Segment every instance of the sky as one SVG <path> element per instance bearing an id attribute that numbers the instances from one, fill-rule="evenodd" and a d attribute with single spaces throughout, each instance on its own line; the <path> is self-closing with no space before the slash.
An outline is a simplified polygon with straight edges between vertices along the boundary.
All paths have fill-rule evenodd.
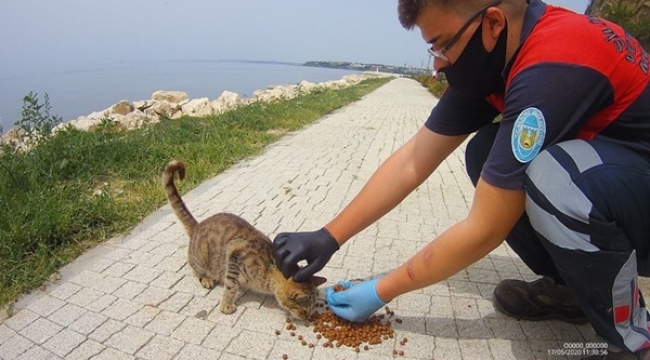
<path id="1" fill-rule="evenodd" d="M 49 69 L 78 69 L 99 64 L 127 61 L 202 60 L 242 59 L 266 61 L 279 61 L 300 63 L 311 60 L 324 61 L 330 60 L 427 67 L 427 47 L 416 30 L 408 31 L 400 26 L 396 13 L 397 0 L 302 0 L 247 1 L 242 0 L 13 0 L 0 2 L 0 79 L 27 73 L 35 73 Z M 583 13 L 589 0 L 547 0 L 548 3 L 568 8 Z"/>

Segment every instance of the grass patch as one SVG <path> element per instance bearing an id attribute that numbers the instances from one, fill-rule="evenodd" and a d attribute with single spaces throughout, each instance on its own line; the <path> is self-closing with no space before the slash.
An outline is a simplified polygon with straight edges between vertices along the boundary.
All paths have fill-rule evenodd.
<path id="1" fill-rule="evenodd" d="M 0 152 L 0 282 L 0 306 L 9 303 L 23 293 L 41 285 L 61 267 L 89 248 L 105 240 L 125 233 L 166 202 L 159 180 L 160 174 L 167 162 L 173 158 L 182 159 L 192 170 L 192 176 L 183 182 L 181 190 L 186 192 L 245 158 L 259 153 L 269 144 L 279 139 L 282 135 L 300 128 L 343 106 L 350 104 L 388 82 L 391 78 L 367 79 L 343 90 L 319 90 L 293 99 L 268 103 L 257 103 L 222 114 L 199 118 L 186 118 L 167 120 L 128 132 L 122 131 L 108 121 L 90 133 L 71 129 L 40 141 L 39 145 L 25 154 L 6 146 Z"/>
<path id="2" fill-rule="evenodd" d="M 415 80 L 428 89 L 430 93 L 431 93 L 438 98 L 440 98 L 446 89 L 448 85 L 447 81 L 440 78 L 434 77 L 429 74 L 423 74 L 414 77 Z"/>

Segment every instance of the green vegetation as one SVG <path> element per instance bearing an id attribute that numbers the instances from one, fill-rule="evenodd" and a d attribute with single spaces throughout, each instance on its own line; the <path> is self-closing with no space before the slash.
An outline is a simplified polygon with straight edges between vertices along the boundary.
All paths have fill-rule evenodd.
<path id="1" fill-rule="evenodd" d="M 604 18 L 618 24 L 637 39 L 646 50 L 650 50 L 650 21 L 647 20 L 650 15 L 650 0 L 591 0 L 585 14 Z"/>
<path id="2" fill-rule="evenodd" d="M 620 25 L 633 36 L 647 49 L 650 45 L 650 22 L 647 17 L 639 17 L 639 12 L 628 4 L 616 2 L 605 5 L 603 9 L 605 18 Z"/>
<path id="3" fill-rule="evenodd" d="M 24 152 L 8 144 L 2 145 L 0 156 L 0 305 L 9 303 L 21 293 L 37 287 L 61 267 L 90 247 L 104 240 L 124 233 L 165 203 L 166 199 L 159 183 L 160 172 L 171 158 L 182 159 L 192 171 L 192 176 L 182 183 L 182 191 L 187 191 L 242 159 L 260 153 L 265 146 L 277 140 L 285 133 L 296 130 L 328 113 L 359 99 L 387 82 L 391 78 L 367 79 L 343 90 L 318 90 L 294 99 L 267 103 L 256 103 L 222 114 L 199 118 L 183 118 L 176 120 L 166 120 L 127 132 L 108 120 L 94 131 L 86 132 L 70 129 L 58 132 L 54 136 L 42 137 L 30 151 Z M 25 98 L 23 119 L 16 124 L 44 134 L 60 120 L 48 114 L 49 104 L 40 105 L 34 93 Z"/>
<path id="4" fill-rule="evenodd" d="M 415 80 L 419 82 L 431 92 L 435 97 L 440 98 L 441 97 L 448 85 L 447 81 L 441 78 L 431 76 L 431 72 L 427 74 L 422 74 L 414 77 Z"/>

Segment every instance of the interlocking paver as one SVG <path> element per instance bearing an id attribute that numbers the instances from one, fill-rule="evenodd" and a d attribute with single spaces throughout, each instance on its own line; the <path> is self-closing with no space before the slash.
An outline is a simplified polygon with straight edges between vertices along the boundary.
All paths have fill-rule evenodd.
<path id="1" fill-rule="evenodd" d="M 298 331 L 317 345 L 312 348 L 303 346 L 284 330 L 277 336 L 274 330 L 283 328 L 286 314 L 271 296 L 246 292 L 238 297 L 236 313 L 226 316 L 219 311 L 222 287 L 208 290 L 201 286 L 187 263 L 188 236 L 168 205 L 162 207 L 125 237 L 112 239 L 90 251 L 61 271 L 62 279 L 17 302 L 13 316 L 0 324 L 0 359 L 70 359 L 74 360 L 177 359 L 280 359 L 285 352 L 292 359 L 394 359 L 392 350 L 404 350 L 403 360 L 441 359 L 446 360 L 496 359 L 546 359 L 550 349 L 558 349 L 566 342 L 600 341 L 589 324 L 577 326 L 553 321 L 531 322 L 513 320 L 496 311 L 492 305 L 492 294 L 495 284 L 506 278 L 532 280 L 537 278 L 505 243 L 490 254 L 447 280 L 396 299 L 389 305 L 404 322 L 393 324 L 397 337 L 358 354 L 347 348 L 325 348 L 309 328 L 299 324 Z M 199 220 L 222 210 L 242 216 L 271 237 L 281 231 L 316 230 L 338 213 L 364 185 L 378 165 L 420 128 L 437 100 L 412 79 L 396 79 L 357 102 L 335 112 L 268 147 L 262 155 L 241 162 L 183 196 L 188 207 Z M 332 284 L 338 280 L 377 276 L 398 266 L 451 225 L 467 216 L 474 190 L 464 171 L 464 146 L 460 147 L 412 194 L 386 216 L 357 235 L 337 253 L 320 273 Z M 404 346 L 397 343 L 400 336 L 410 339 Z"/>
<path id="2" fill-rule="evenodd" d="M 12 360 L 56 360 L 61 359 L 49 351 L 43 348 L 37 347 L 32 347 L 21 355 Z M 2 358 L 1 354 L 0 358 Z"/>
<path id="3" fill-rule="evenodd" d="M 56 298 L 48 294 L 39 299 L 29 306 L 30 310 L 43 316 L 48 316 L 66 304 L 65 302 Z"/>
<path id="4" fill-rule="evenodd" d="M 125 353 L 133 355 L 138 351 L 154 337 L 155 333 L 132 326 L 126 326 L 125 328 L 111 336 L 104 344 Z"/>
<path id="5" fill-rule="evenodd" d="M 127 324 L 112 319 L 108 319 L 100 325 L 92 332 L 88 336 L 89 338 L 98 342 L 102 343 L 108 339 L 114 334 L 119 332 L 123 329 L 127 327 Z"/>
<path id="6" fill-rule="evenodd" d="M 145 284 L 133 281 L 128 281 L 122 285 L 122 286 L 112 293 L 112 295 L 119 297 L 124 299 L 131 300 L 142 293 L 148 286 Z"/>
<path id="7" fill-rule="evenodd" d="M 100 353 L 107 347 L 92 340 L 88 339 L 68 354 L 65 358 L 67 360 L 87 360 L 96 355 Z"/>
<path id="8" fill-rule="evenodd" d="M 123 299 L 118 299 L 103 310 L 102 314 L 110 318 L 120 321 L 124 321 L 124 320 L 138 311 L 144 306 L 139 303 Z"/>
<path id="9" fill-rule="evenodd" d="M 106 293 L 89 288 L 82 288 L 80 291 L 69 297 L 66 301 L 69 303 L 83 307 L 86 307 L 91 304 L 103 297 Z"/>
<path id="10" fill-rule="evenodd" d="M 48 317 L 48 319 L 60 325 L 65 327 L 69 325 L 87 312 L 87 310 L 83 308 L 73 304 L 67 304 L 61 308 Z"/>
<path id="11" fill-rule="evenodd" d="M 193 296 L 189 294 L 177 292 L 175 293 L 169 298 L 161 303 L 159 307 L 162 309 L 172 312 L 178 312 L 188 304 L 192 300 Z"/>
<path id="12" fill-rule="evenodd" d="M 125 353 L 121 351 L 110 348 L 106 348 L 100 353 L 92 357 L 91 360 L 132 360 L 137 359 L 133 356 Z"/>
<path id="13" fill-rule="evenodd" d="M 0 344 L 4 343 L 5 342 L 16 334 L 16 332 L 4 324 L 0 324 Z"/>
<path id="14" fill-rule="evenodd" d="M 161 311 L 159 308 L 152 306 L 145 306 L 139 310 L 134 314 L 128 317 L 125 322 L 131 325 L 142 328 L 151 322 Z"/>
<path id="15" fill-rule="evenodd" d="M 221 352 L 217 351 L 207 348 L 190 344 L 184 346 L 175 359 L 176 360 L 206 360 L 223 359 L 221 356 Z"/>
<path id="16" fill-rule="evenodd" d="M 166 311 L 162 311 L 148 324 L 145 327 L 145 329 L 159 334 L 165 335 L 169 335 L 187 318 L 184 316 L 179 314 Z"/>
<path id="17" fill-rule="evenodd" d="M 26 327 L 41 316 L 37 314 L 28 309 L 24 309 L 10 318 L 5 321 L 0 327 L 0 345 L 3 341 L 1 334 L 5 331 L 5 326 L 15 331 L 19 331 Z"/>
<path id="18" fill-rule="evenodd" d="M 22 330 L 21 329 L 20 334 L 37 344 L 41 344 L 56 334 L 63 329 L 63 327 L 53 322 L 43 318 L 39 318 Z"/>
<path id="19" fill-rule="evenodd" d="M 86 341 L 86 337 L 80 334 L 70 330 L 65 329 L 52 337 L 47 341 L 43 345 L 43 349 L 44 348 L 63 358 L 78 346 Z"/>
<path id="20" fill-rule="evenodd" d="M 147 343 L 144 347 L 137 352 L 136 356 L 139 358 L 149 360 L 169 360 L 180 351 L 184 344 L 183 341 L 178 340 L 165 336 L 157 335 Z"/>
<path id="21" fill-rule="evenodd" d="M 276 340 L 268 334 L 264 334 L 252 331 L 244 330 L 232 341 L 225 350 L 230 353 L 236 355 L 248 358 L 260 357 L 265 358 L 271 351 Z"/>
<path id="22" fill-rule="evenodd" d="M 16 334 L 7 340 L 0 344 L 0 359 L 5 360 L 12 360 L 16 358 L 32 347 L 34 345 L 31 341 L 24 337 L 19 334 Z"/>
<path id="23" fill-rule="evenodd" d="M 103 273 L 102 274 L 116 277 L 120 277 L 135 267 L 135 265 L 119 261 L 114 263 L 101 272 Z"/>
<path id="24" fill-rule="evenodd" d="M 200 345 L 216 324 L 212 323 L 208 321 L 191 317 L 188 317 L 179 327 L 175 329 L 171 335 L 172 338 L 178 339 L 186 343 Z"/>
<path id="25" fill-rule="evenodd" d="M 69 282 L 64 282 L 66 283 L 61 284 L 53 289 L 50 293 L 50 295 L 61 300 L 65 300 L 79 291 L 82 287 L 73 283 Z"/>
<path id="26" fill-rule="evenodd" d="M 110 276 L 106 276 L 101 279 L 93 283 L 90 287 L 96 290 L 104 292 L 108 294 L 111 294 L 124 285 L 129 280 L 122 278 Z"/>
<path id="27" fill-rule="evenodd" d="M 165 271 L 150 283 L 150 285 L 160 288 L 166 289 L 170 289 L 183 278 L 184 275 L 174 272 Z M 172 293 L 173 296 L 176 293 Z"/>
<path id="28" fill-rule="evenodd" d="M 109 319 L 106 316 L 92 312 L 87 312 L 80 317 L 69 325 L 68 328 L 79 333 L 87 335 L 91 333 Z"/>

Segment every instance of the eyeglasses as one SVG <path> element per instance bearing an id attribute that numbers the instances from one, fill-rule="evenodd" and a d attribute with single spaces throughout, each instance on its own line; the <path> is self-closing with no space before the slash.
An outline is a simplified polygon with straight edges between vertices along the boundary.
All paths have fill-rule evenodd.
<path id="1" fill-rule="evenodd" d="M 470 18 L 450 40 L 446 43 L 442 49 L 438 50 L 434 50 L 433 47 L 428 49 L 428 53 L 432 56 L 443 60 L 448 61 L 446 54 L 460 38 L 463 34 L 476 19 L 480 16 L 484 16 L 488 9 L 501 3 L 503 0 L 497 0 L 499 1 L 494 1 L 488 4 L 484 7 L 478 12 Z"/>

